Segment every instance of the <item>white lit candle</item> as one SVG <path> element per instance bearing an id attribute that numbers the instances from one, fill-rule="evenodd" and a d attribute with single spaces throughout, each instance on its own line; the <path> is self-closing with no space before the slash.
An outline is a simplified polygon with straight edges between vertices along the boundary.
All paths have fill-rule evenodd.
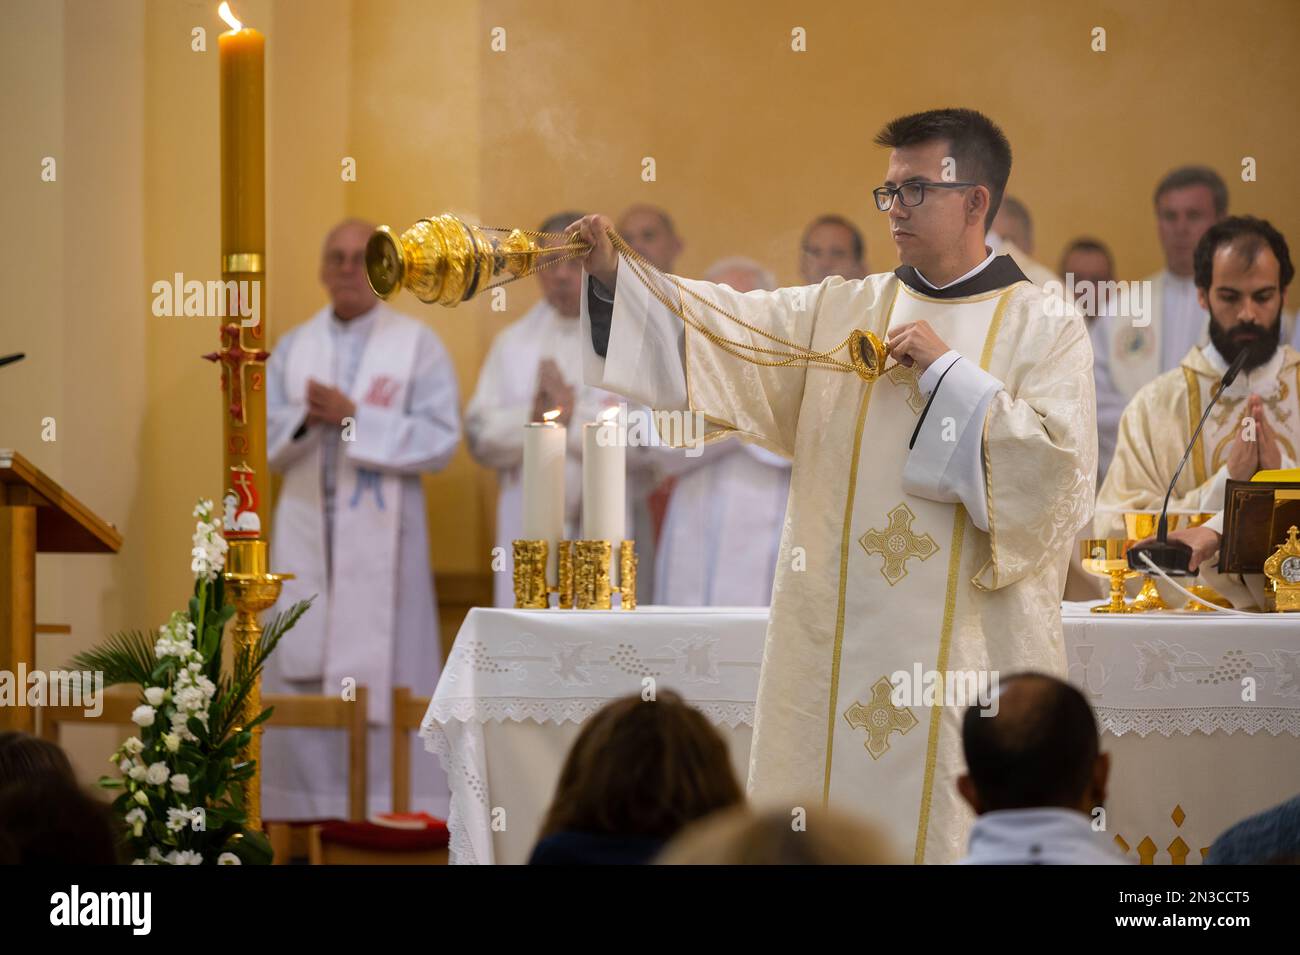
<path id="1" fill-rule="evenodd" d="M 548 544 L 547 581 L 553 584 L 557 579 L 556 569 L 559 542 L 564 536 L 565 494 L 566 429 L 554 421 L 560 411 L 551 411 L 544 415 L 545 421 L 531 423 L 525 426 L 523 464 L 523 540 L 546 540 Z"/>
<path id="2" fill-rule="evenodd" d="M 618 408 L 610 408 L 600 415 L 597 422 L 584 425 L 583 446 L 582 537 L 588 540 L 610 540 L 612 550 L 610 578 L 612 585 L 618 586 L 619 561 L 618 557 L 620 544 L 625 535 L 626 509 L 626 457 L 623 442 L 619 440 Z"/>

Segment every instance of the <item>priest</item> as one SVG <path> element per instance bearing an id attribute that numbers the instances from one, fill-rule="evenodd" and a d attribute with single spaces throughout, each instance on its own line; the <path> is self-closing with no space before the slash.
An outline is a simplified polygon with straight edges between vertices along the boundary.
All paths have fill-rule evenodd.
<path id="1" fill-rule="evenodd" d="M 1199 241 L 1194 256 L 1194 276 L 1200 306 L 1209 312 L 1209 342 L 1189 349 L 1180 366 L 1140 389 L 1121 417 L 1115 457 L 1099 492 L 1095 528 L 1097 536 L 1124 536 L 1123 511 L 1158 510 L 1194 429 L 1229 366 L 1244 352 L 1247 356 L 1240 372 L 1213 409 L 1170 498 L 1170 511 L 1215 514 L 1223 510 L 1226 480 L 1248 480 L 1259 470 L 1294 467 L 1300 442 L 1300 353 L 1279 342 L 1286 290 L 1295 273 L 1285 238 L 1266 221 L 1250 217 L 1229 217 L 1212 226 Z M 1201 547 L 1196 564 L 1217 552 L 1220 514 L 1189 537 Z M 1259 603 L 1237 584 L 1233 602 Z M 1222 594 L 1222 580 L 1205 580 Z"/>
<path id="2" fill-rule="evenodd" d="M 1030 669 L 1065 674 L 1059 607 L 1064 571 L 1075 532 L 1091 517 L 1095 468 L 1094 400 L 1088 331 L 1073 309 L 1049 300 L 1008 257 L 993 255 L 984 241 L 1011 172 L 1011 145 L 993 121 L 970 109 L 941 109 L 901 117 L 884 126 L 875 141 L 891 150 L 884 184 L 874 191 L 877 207 L 887 214 L 902 268 L 856 280 L 829 278 L 814 286 L 739 293 L 723 285 L 658 276 L 662 299 L 639 281 L 628 258 L 616 254 L 603 216 L 588 216 L 573 225 L 593 245 L 584 262 L 589 278 L 581 318 L 592 339 L 585 370 L 588 381 L 658 408 L 696 412 L 715 436 L 733 434 L 794 461 L 757 704 L 748 786 L 755 801 L 791 808 L 821 802 L 847 807 L 881 821 L 916 862 L 951 862 L 960 856 L 971 817 L 955 789 L 962 768 L 961 729 L 960 676 Z M 754 348 L 845 355 L 844 342 L 854 329 L 886 338 L 894 365 L 873 382 L 838 363 L 793 361 L 778 367 L 753 360 L 784 360 Z M 663 301 L 677 303 L 707 334 L 685 324 Z M 920 668 L 931 693 L 901 679 Z"/>
<path id="3" fill-rule="evenodd" d="M 392 687 L 403 684 L 418 695 L 432 695 L 441 660 L 421 475 L 446 467 L 460 440 L 458 389 L 451 358 L 434 333 L 421 323 L 377 301 L 365 278 L 364 248 L 374 226 L 349 219 L 331 230 L 324 243 L 320 274 L 331 303 L 280 339 L 268 364 L 268 462 L 284 476 L 274 515 L 271 566 L 296 576 L 284 584 L 279 607 L 316 594 L 315 603 L 269 660 L 264 687 L 268 692 L 343 695 L 364 684 L 369 695 L 369 799 L 372 812 L 391 809 L 390 722 Z M 347 816 L 347 740 L 339 731 L 272 727 L 265 732 L 263 752 L 264 816 L 273 820 Z M 445 818 L 449 796 L 445 777 L 412 733 L 412 807 Z"/>

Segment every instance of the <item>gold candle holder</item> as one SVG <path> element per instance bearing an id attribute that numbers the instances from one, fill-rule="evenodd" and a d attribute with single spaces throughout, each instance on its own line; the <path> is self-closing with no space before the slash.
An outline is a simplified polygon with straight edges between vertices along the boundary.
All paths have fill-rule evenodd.
<path id="1" fill-rule="evenodd" d="M 259 540 L 230 540 L 225 572 L 223 576 L 228 600 L 236 607 L 236 614 L 231 625 L 236 645 L 240 650 L 253 650 L 260 640 L 262 632 L 258 614 L 274 605 L 280 594 L 283 580 L 294 578 L 292 574 L 274 574 L 268 572 L 267 541 Z M 255 761 L 256 771 L 242 785 L 248 828 L 261 829 L 260 789 L 261 761 L 260 757 L 263 723 L 253 728 L 250 742 L 242 754 L 242 759 Z M 236 733 L 262 712 L 260 679 L 255 681 L 244 701 Z"/>
<path id="2" fill-rule="evenodd" d="M 549 594 L 556 593 L 558 609 L 612 609 L 612 594 L 620 594 L 620 609 L 636 609 L 637 558 L 634 540 L 620 541 L 619 553 L 620 587 L 611 585 L 612 542 L 605 540 L 563 540 L 557 543 L 557 585 L 551 587 L 545 577 L 549 546 L 546 540 L 517 540 L 513 542 L 515 605 L 516 609 L 545 609 L 550 606 Z"/>
<path id="3" fill-rule="evenodd" d="M 557 571 L 558 579 L 555 591 L 558 596 L 558 608 L 563 609 L 572 609 L 574 599 L 574 563 L 572 542 L 567 540 L 559 541 L 557 557 Z"/>
<path id="4" fill-rule="evenodd" d="M 637 575 L 637 559 L 634 540 L 623 540 L 620 545 L 620 609 L 627 610 L 635 610 L 637 605 L 636 593 Z"/>
<path id="5" fill-rule="evenodd" d="M 549 546 L 547 540 L 513 540 L 513 579 L 515 595 L 515 608 L 520 609 L 545 609 L 549 607 L 549 590 L 546 578 L 546 571 Z"/>
<path id="6" fill-rule="evenodd" d="M 574 609 L 611 609 L 610 563 L 612 552 L 611 542 L 607 540 L 579 540 L 573 542 L 574 586 Z"/>

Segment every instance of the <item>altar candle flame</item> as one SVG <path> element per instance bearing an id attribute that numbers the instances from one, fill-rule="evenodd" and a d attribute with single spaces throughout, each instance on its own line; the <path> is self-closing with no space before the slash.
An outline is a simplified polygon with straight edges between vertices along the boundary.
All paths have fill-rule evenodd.
<path id="1" fill-rule="evenodd" d="M 561 408 L 555 408 L 544 413 L 542 417 L 545 422 L 550 422 L 559 417 L 562 412 Z"/>
<path id="2" fill-rule="evenodd" d="M 243 27 L 242 23 L 236 19 L 227 0 L 222 0 L 219 6 L 218 14 L 234 31 L 240 31 Z"/>

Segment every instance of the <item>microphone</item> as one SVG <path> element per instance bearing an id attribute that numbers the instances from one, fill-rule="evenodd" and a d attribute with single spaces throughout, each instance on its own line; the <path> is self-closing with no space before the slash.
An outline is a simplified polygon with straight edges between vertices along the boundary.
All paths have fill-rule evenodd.
<path id="1" fill-rule="evenodd" d="M 22 360 L 27 356 L 22 352 L 0 357 L 0 366 L 2 366 Z"/>
<path id="2" fill-rule="evenodd" d="M 1192 550 L 1189 545 L 1168 541 L 1168 509 L 1172 492 L 1211 411 L 1226 388 L 1232 384 L 1241 371 L 1249 356 L 1248 348 L 1242 348 L 1224 374 L 1217 389 L 1207 405 L 1167 489 L 1157 527 L 1157 542 L 1138 548 L 1131 548 L 1127 553 L 1129 565 L 1132 569 L 1146 571 L 1147 567 L 1141 560 L 1140 554 L 1146 554 L 1156 566 L 1171 576 L 1194 576 L 1189 567 Z"/>

